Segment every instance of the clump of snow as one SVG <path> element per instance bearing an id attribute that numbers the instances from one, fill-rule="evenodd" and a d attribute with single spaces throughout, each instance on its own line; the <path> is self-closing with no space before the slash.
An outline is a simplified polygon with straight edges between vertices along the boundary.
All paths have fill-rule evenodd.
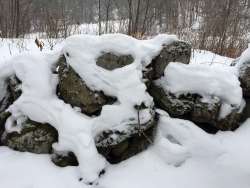
<path id="1" fill-rule="evenodd" d="M 176 36 L 160 35 L 150 40 L 142 41 L 120 34 L 114 35 L 104 35 L 100 36 L 80 35 L 67 38 L 61 49 L 48 54 L 44 53 L 24 54 L 17 56 L 0 65 L 0 82 L 3 82 L 8 76 L 16 75 L 22 83 L 21 85 L 22 95 L 7 109 L 13 115 L 7 120 L 6 127 L 9 130 L 13 130 L 13 122 L 21 122 L 26 116 L 32 120 L 43 123 L 49 123 L 57 129 L 59 134 L 59 141 L 53 146 L 56 151 L 71 151 L 75 153 L 80 164 L 79 169 L 84 182 L 95 182 L 98 178 L 100 172 L 106 167 L 107 163 L 103 157 L 98 153 L 95 146 L 94 137 L 103 130 L 110 129 L 124 130 L 126 126 L 132 125 L 137 123 L 137 114 L 134 106 L 144 103 L 149 108 L 140 112 L 140 121 L 142 124 L 150 120 L 151 116 L 150 108 L 153 104 L 152 98 L 147 94 L 145 85 L 142 80 L 142 68 L 148 65 L 155 56 L 159 54 L 163 44 L 168 44 L 176 40 Z M 116 104 L 104 106 L 100 116 L 91 118 L 84 115 L 78 112 L 69 105 L 56 97 L 56 87 L 58 80 L 57 75 L 53 74 L 53 69 L 62 52 L 65 56 L 67 61 L 92 90 L 102 90 L 105 94 L 117 97 L 118 101 Z M 104 52 L 112 52 L 118 54 L 130 54 L 135 58 L 132 64 L 117 70 L 108 71 L 96 65 L 96 59 Z M 3 89 L 5 84 L 2 84 Z M 114 112 L 117 114 L 115 117 Z"/>
<path id="2" fill-rule="evenodd" d="M 226 107 L 238 108 L 241 106 L 243 98 L 242 97 L 242 90 L 240 86 L 240 83 L 233 67 L 216 67 L 203 64 L 190 64 L 188 65 L 180 63 L 170 63 L 166 68 L 164 72 L 165 76 L 158 80 L 157 84 L 161 85 L 165 90 L 177 95 L 190 93 L 191 94 L 197 94 L 201 95 L 204 99 L 209 99 L 213 96 L 219 97 L 222 101 L 222 103 L 228 105 L 222 105 L 222 109 L 223 113 L 220 118 L 227 116 L 231 111 Z M 227 108 L 228 109 L 223 109 L 223 107 Z"/>

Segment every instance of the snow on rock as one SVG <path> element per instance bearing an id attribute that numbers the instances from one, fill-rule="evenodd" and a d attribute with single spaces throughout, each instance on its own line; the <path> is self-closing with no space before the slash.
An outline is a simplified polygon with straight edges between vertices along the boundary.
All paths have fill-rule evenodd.
<path id="1" fill-rule="evenodd" d="M 229 67 L 228 68 L 216 67 L 211 66 L 207 65 L 192 64 L 188 65 L 175 63 L 170 63 L 165 70 L 165 76 L 156 82 L 166 90 L 177 95 L 190 93 L 191 94 L 198 94 L 202 96 L 206 100 L 211 99 L 211 96 L 217 96 L 222 100 L 223 104 L 227 104 L 232 107 L 237 108 L 241 107 L 242 101 L 242 90 L 240 86 L 240 83 L 237 77 L 234 73 L 234 69 Z M 223 113 L 220 118 L 222 118 L 229 114 L 231 110 L 227 108 L 229 110 L 223 109 Z"/>
<path id="2" fill-rule="evenodd" d="M 154 80 L 159 78 L 164 75 L 164 71 L 167 66 L 170 62 L 180 62 L 185 64 L 189 64 L 190 60 L 191 52 L 191 45 L 186 42 L 182 41 L 176 41 L 170 44 L 165 44 L 159 55 L 154 59 L 153 60 L 149 67 L 153 68 L 152 69 L 152 76 Z"/>
<path id="3" fill-rule="evenodd" d="M 30 120 L 42 123 L 48 123 L 57 129 L 59 136 L 58 143 L 54 144 L 54 149 L 58 151 L 72 151 L 77 156 L 79 163 L 79 169 L 84 182 L 95 182 L 98 178 L 100 172 L 105 168 L 107 164 L 105 160 L 97 151 L 94 140 L 94 136 L 106 129 L 114 127 L 120 130 L 124 129 L 124 124 L 128 126 L 127 122 L 137 122 L 137 114 L 134 106 L 143 104 L 149 107 L 153 105 L 153 100 L 146 91 L 146 87 L 142 80 L 142 68 L 147 66 L 155 56 L 157 56 L 161 49 L 163 44 L 168 44 L 176 40 L 176 36 L 160 35 L 150 40 L 142 41 L 120 34 L 114 35 L 90 36 L 86 35 L 69 37 L 65 42 L 62 51 L 58 51 L 48 54 L 43 53 L 25 54 L 17 56 L 0 65 L 0 74 L 1 82 L 12 75 L 16 75 L 21 82 L 22 95 L 7 109 L 11 114 L 6 123 L 6 127 L 15 126 L 14 122 L 22 120 L 26 115 Z M 66 58 L 67 63 L 75 70 L 91 89 L 101 91 L 110 96 L 115 96 L 118 100 L 117 104 L 104 106 L 100 116 L 96 117 L 89 117 L 78 112 L 69 105 L 58 99 L 56 95 L 56 88 L 58 81 L 57 75 L 53 74 L 55 64 L 62 52 Z M 104 52 L 112 52 L 119 55 L 131 54 L 134 59 L 133 63 L 120 69 L 108 71 L 96 65 L 96 59 Z M 149 108 L 141 111 L 139 118 L 142 124 L 150 119 L 151 116 Z"/>

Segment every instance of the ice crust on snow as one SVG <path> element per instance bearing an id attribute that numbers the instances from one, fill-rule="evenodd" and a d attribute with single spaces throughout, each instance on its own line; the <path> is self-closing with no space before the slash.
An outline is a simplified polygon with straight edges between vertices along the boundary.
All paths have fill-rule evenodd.
<path id="1" fill-rule="evenodd" d="M 191 94 L 197 94 L 201 95 L 206 102 L 210 102 L 213 96 L 219 97 L 222 102 L 222 106 L 220 118 L 222 118 L 229 114 L 234 108 L 239 108 L 242 104 L 242 88 L 240 87 L 240 83 L 233 67 L 212 66 L 205 64 L 190 64 L 188 65 L 180 63 L 170 63 L 166 68 L 163 77 L 156 81 L 156 83 L 162 86 L 165 90 L 177 95 L 190 93 Z"/>
<path id="2" fill-rule="evenodd" d="M 13 130 L 13 122 L 21 120 L 26 116 L 32 120 L 42 123 L 49 123 L 57 129 L 59 134 L 59 141 L 53 146 L 56 151 L 71 151 L 75 153 L 80 164 L 79 169 L 84 182 L 93 182 L 97 180 L 99 172 L 105 168 L 107 164 L 105 160 L 97 151 L 94 140 L 95 135 L 106 129 L 115 129 L 122 130 L 131 123 L 137 123 L 137 116 L 134 106 L 143 103 L 149 107 L 153 105 L 153 100 L 146 92 L 146 87 L 142 80 L 142 69 L 149 64 L 154 57 L 159 54 L 163 44 L 168 44 L 176 40 L 176 36 L 163 35 L 159 35 L 150 40 L 137 40 L 131 37 L 119 34 L 94 36 L 84 35 L 74 36 L 65 40 L 61 50 L 48 54 L 43 53 L 25 54 L 17 56 L 0 65 L 0 87 L 5 88 L 4 81 L 9 76 L 16 75 L 22 83 L 21 85 L 22 95 L 7 109 L 13 115 L 7 120 L 6 127 L 9 131 Z M 105 94 L 117 97 L 118 102 L 113 105 L 105 105 L 100 116 L 91 118 L 84 115 L 78 112 L 69 105 L 58 99 L 56 95 L 56 87 L 58 80 L 57 75 L 52 73 L 56 62 L 63 53 L 67 62 L 81 77 L 92 90 L 102 90 Z M 116 54 L 130 54 L 134 57 L 134 61 L 131 65 L 111 71 L 104 70 L 96 65 L 96 59 L 104 52 L 112 52 Z M 141 123 L 147 122 L 151 118 L 150 109 L 141 111 L 140 116 Z"/>

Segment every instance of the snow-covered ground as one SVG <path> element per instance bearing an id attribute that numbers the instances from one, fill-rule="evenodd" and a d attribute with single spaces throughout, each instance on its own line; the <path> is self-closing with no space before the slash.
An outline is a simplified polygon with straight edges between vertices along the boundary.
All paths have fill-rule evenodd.
<path id="1" fill-rule="evenodd" d="M 99 184 L 93 187 L 100 188 L 151 188 L 156 187 L 163 188 L 167 187 L 174 188 L 185 188 L 189 187 L 196 188 L 250 188 L 250 162 L 249 164 L 250 152 L 249 146 L 250 138 L 250 120 L 245 123 L 235 132 L 224 132 L 212 136 L 207 134 L 189 122 L 184 120 L 172 119 L 163 115 L 161 118 L 161 131 L 154 146 L 153 146 L 146 151 L 119 164 L 115 165 L 109 166 L 106 173 L 100 180 Z M 0 147 L 0 187 L 3 188 L 66 188 L 84 188 L 88 186 L 78 181 L 79 175 L 79 170 L 75 167 L 67 167 L 63 168 L 57 167 L 51 162 L 48 155 L 39 155 L 28 153 L 22 153 L 13 151 L 5 147 Z M 165 135 L 166 132 L 172 135 Z"/>
<path id="2" fill-rule="evenodd" d="M 234 59 L 228 57 L 217 55 L 219 54 L 215 54 L 209 51 L 203 50 L 194 49 L 191 58 L 191 63 L 195 63 L 210 64 L 215 64 L 230 65 Z"/>
<path id="3" fill-rule="evenodd" d="M 166 113 L 159 110 L 160 116 L 160 123 L 158 133 L 154 144 L 148 150 L 117 165 L 106 164 L 106 173 L 99 179 L 98 184 L 91 187 L 100 188 L 151 188 L 156 187 L 185 188 L 189 187 L 196 188 L 250 188 L 250 149 L 249 145 L 250 139 L 250 120 L 246 122 L 235 132 L 220 132 L 215 135 L 210 135 L 188 121 L 170 118 Z M 93 145 L 92 140 L 88 136 L 80 135 L 83 140 L 77 140 L 79 133 L 89 134 L 89 125 L 98 122 L 98 118 L 93 120 L 80 115 L 64 104 L 58 102 L 53 94 L 55 83 L 50 81 L 55 79 L 46 73 L 57 53 L 49 58 L 39 53 L 39 49 L 35 46 L 34 39 L 24 39 L 19 46 L 18 40 L 0 40 L 1 66 L 0 73 L 15 72 L 22 81 L 25 92 L 10 110 L 17 118 L 25 112 L 31 119 L 43 122 L 48 122 L 57 128 L 62 136 L 61 146 L 67 147 L 75 152 L 77 156 L 83 157 L 79 163 L 85 165 L 80 168 L 76 167 L 67 167 L 63 168 L 57 167 L 50 161 L 49 155 L 40 155 L 13 151 L 5 147 L 0 147 L 0 188 L 82 188 L 89 187 L 82 181 L 78 181 L 83 174 L 104 166 L 102 159 L 95 155 L 96 151 L 89 147 Z M 164 36 L 148 41 L 138 43 L 129 38 L 126 46 L 119 41 L 124 39 L 118 36 L 115 40 L 108 40 L 110 36 L 106 36 L 100 40 L 77 38 L 71 38 L 63 49 L 64 53 L 73 54 L 72 59 L 69 55 L 67 62 L 74 68 L 78 70 L 81 77 L 88 81 L 90 85 L 111 94 L 115 94 L 113 90 L 99 80 L 98 76 L 92 75 L 93 71 L 99 70 L 99 74 L 104 76 L 106 82 L 109 83 L 110 79 L 105 72 L 98 69 L 91 63 L 103 48 L 96 49 L 90 47 L 99 44 L 106 44 L 108 49 L 113 49 L 115 44 L 118 52 L 131 52 L 135 58 L 135 65 L 129 66 L 124 72 L 114 71 L 111 75 L 117 76 L 118 72 L 121 76 L 125 73 L 130 73 L 137 82 L 133 87 L 119 87 L 118 99 L 121 104 L 125 103 L 134 105 L 134 101 L 126 97 L 126 91 L 133 92 L 138 100 L 145 100 L 150 104 L 149 96 L 144 95 L 145 88 L 139 82 L 140 75 L 132 66 L 139 66 L 138 62 L 143 59 L 146 64 L 160 49 L 158 45 L 165 41 Z M 228 58 L 219 56 L 206 51 L 200 52 L 195 49 L 191 62 L 201 67 L 204 62 L 206 66 L 218 66 L 214 62 L 218 62 L 220 68 L 229 64 L 233 60 Z M 78 61 L 83 58 L 90 64 L 84 66 L 91 72 L 81 75 L 81 66 L 73 63 Z M 22 52 L 32 53 L 33 56 L 21 55 L 10 61 L 13 66 L 9 67 L 3 62 Z M 75 129 L 65 130 L 69 115 L 76 125 Z M 84 153 L 78 152 L 77 141 L 88 149 Z M 82 49 L 86 44 L 91 48 L 86 48 L 86 52 L 90 51 L 93 56 L 83 54 L 78 48 Z M 93 164 L 86 166 L 86 161 L 93 157 L 94 161 L 101 164 Z M 75 46 L 74 40 L 88 42 L 83 45 Z M 76 126 L 83 122 L 87 125 L 84 129 Z M 49 43 L 45 43 L 46 51 L 50 51 Z M 70 143 L 72 135 L 77 139 Z M 50 107 L 48 111 L 44 112 L 44 107 Z M 235 85 L 228 84 L 233 90 Z M 230 101 L 235 96 L 228 96 Z M 33 80 L 28 78 L 36 75 Z M 62 46 L 59 42 L 57 48 Z M 38 76 L 43 75 L 43 80 Z M 129 81 L 126 86 L 131 86 Z M 172 41 L 175 38 L 167 38 Z M 149 50 L 152 54 L 147 55 Z M 86 155 L 87 151 L 91 155 Z M 133 54 L 136 49 L 137 53 Z"/>

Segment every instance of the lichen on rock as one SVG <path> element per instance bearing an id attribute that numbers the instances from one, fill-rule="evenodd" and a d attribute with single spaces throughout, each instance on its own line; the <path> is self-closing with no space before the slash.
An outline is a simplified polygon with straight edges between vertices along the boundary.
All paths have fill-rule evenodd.
<path id="1" fill-rule="evenodd" d="M 152 67 L 153 75 L 153 79 L 159 79 L 162 75 L 163 77 L 164 73 L 165 69 L 170 62 L 177 62 L 187 64 L 189 64 L 190 59 L 191 55 L 191 45 L 186 42 L 180 41 L 176 41 L 170 44 L 164 45 L 163 46 L 163 47 L 159 54 L 153 59 L 151 63 L 148 67 Z"/>
<path id="2" fill-rule="evenodd" d="M 104 53 L 100 56 L 97 59 L 96 64 L 101 67 L 108 70 L 113 70 L 119 68 L 121 68 L 132 63 L 133 63 L 134 59 L 132 56 L 133 55 L 118 55 L 108 52 L 110 53 Z"/>
<path id="3" fill-rule="evenodd" d="M 16 132 L 13 132 L 9 133 L 5 132 L 2 137 L 2 140 L 3 144 L 13 149 L 18 151 L 35 153 L 39 154 L 50 153 L 52 152 L 52 144 L 58 141 L 58 134 L 56 130 L 51 126 L 47 124 L 43 124 L 39 123 L 29 120 L 28 120 L 24 122 L 23 123 L 23 127 L 20 133 Z"/>

